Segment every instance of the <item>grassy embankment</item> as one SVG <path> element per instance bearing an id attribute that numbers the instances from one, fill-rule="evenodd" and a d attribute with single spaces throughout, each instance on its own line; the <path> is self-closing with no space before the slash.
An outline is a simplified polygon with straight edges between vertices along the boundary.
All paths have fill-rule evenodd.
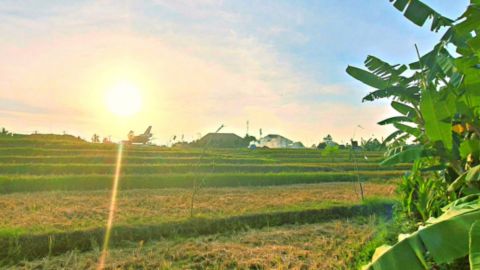
<path id="1" fill-rule="evenodd" d="M 318 150 L 211 150 L 203 157 L 200 149 L 170 149 L 155 147 L 130 146 L 125 149 L 118 202 L 111 245 L 115 248 L 112 257 L 131 251 L 127 242 L 152 241 L 150 248 L 163 250 L 164 246 L 155 243 L 155 239 L 170 239 L 168 243 L 178 248 L 155 256 L 166 256 L 165 264 L 174 267 L 183 267 L 192 263 L 186 253 L 181 261 L 170 257 L 170 252 L 181 252 L 194 241 L 204 241 L 208 235 L 217 235 L 222 245 L 232 247 L 242 234 L 263 234 L 266 228 L 280 231 L 303 227 L 320 228 L 325 224 L 339 222 L 356 226 L 366 220 L 362 217 L 376 213 L 388 215 L 388 200 L 365 204 L 360 204 L 356 188 L 352 157 L 348 152 L 342 152 L 332 159 L 325 157 Z M 0 213 L 4 218 L 0 224 L 0 241 L 3 263 L 19 266 L 19 261 L 77 250 L 95 250 L 87 254 L 68 253 L 84 258 L 86 264 L 103 240 L 116 154 L 116 145 L 95 145 L 60 137 L 48 140 L 29 137 L 0 139 Z M 394 180 L 409 166 L 404 165 L 393 168 L 382 168 L 376 164 L 382 157 L 380 153 L 357 153 L 359 175 L 365 183 L 366 198 L 393 198 Z M 195 178 L 203 185 L 195 201 L 195 218 L 190 218 L 191 185 Z M 214 252 L 206 265 L 226 266 L 223 255 Z M 261 255 L 267 261 L 251 257 L 264 267 L 272 263 L 269 258 L 276 257 L 274 252 Z M 304 263 L 313 268 L 322 260 L 302 259 L 291 263 Z M 347 265 L 351 259 L 337 257 L 337 261 Z M 226 250 L 227 258 L 234 258 L 235 250 Z M 353 255 L 364 242 L 360 241 L 357 246 L 350 248 Z M 134 262 L 124 261 L 123 267 L 137 263 L 137 257 Z M 249 263 L 243 260 L 234 262 L 243 267 Z M 369 226 L 374 234 L 376 228 L 370 221 Z M 288 241 L 280 240 L 279 244 L 288 246 Z M 267 252 L 268 248 L 261 245 L 257 247 Z M 319 236 L 312 234 L 312 242 Z M 253 248 L 247 245 L 239 250 Z M 338 245 L 339 252 L 346 247 Z M 350 224 L 348 219 L 359 220 Z M 365 234 L 365 242 L 371 234 Z"/>

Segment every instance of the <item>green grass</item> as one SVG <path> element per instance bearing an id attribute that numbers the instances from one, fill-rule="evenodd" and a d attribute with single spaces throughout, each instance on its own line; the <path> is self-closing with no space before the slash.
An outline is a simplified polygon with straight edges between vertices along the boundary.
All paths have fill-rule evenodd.
<path id="1" fill-rule="evenodd" d="M 320 223 L 287 225 L 246 230 L 195 237 L 181 237 L 148 242 L 139 241 L 126 244 L 121 248 L 110 249 L 106 264 L 106 269 L 327 269 L 352 269 L 359 252 L 377 233 L 377 227 L 381 219 L 367 216 L 352 218 L 348 220 L 331 220 Z M 52 256 L 31 261 L 24 261 L 20 263 L 22 269 L 95 269 L 101 254 L 98 247 L 88 252 L 71 251 L 61 256 Z"/>
<path id="2" fill-rule="evenodd" d="M 112 245 L 120 247 L 124 241 L 144 241 L 165 238 L 193 236 L 292 224 L 314 223 L 380 213 L 388 214 L 388 206 L 392 202 L 384 199 L 358 206 L 359 196 L 352 196 L 354 188 L 351 184 L 332 183 L 315 185 L 296 185 L 285 189 L 281 187 L 249 187 L 226 189 L 210 188 L 200 192 L 195 204 L 195 218 L 190 218 L 189 206 L 190 192 L 184 189 L 136 190 L 119 193 L 113 234 Z M 73 249 L 82 250 L 90 250 L 103 241 L 104 227 L 108 214 L 109 192 L 104 191 L 96 192 L 50 192 L 15 194 L 0 196 L 0 215 L 5 218 L 0 221 L 0 246 L 5 247 L 0 252 L 0 258 L 5 258 L 5 263 L 18 261 L 23 258 L 33 258 L 62 253 Z M 365 184 L 365 192 L 372 198 L 384 198 L 392 196 L 392 185 L 380 184 Z"/>
<path id="3" fill-rule="evenodd" d="M 125 241 L 145 241 L 182 236 L 196 236 L 217 233 L 291 224 L 305 224 L 370 215 L 376 213 L 388 213 L 389 204 L 370 204 L 363 206 L 343 206 L 297 211 L 275 212 L 228 217 L 218 219 L 198 218 L 188 219 L 184 221 L 152 224 L 114 225 L 110 242 L 111 246 L 118 246 Z M 56 254 L 60 254 L 73 249 L 82 250 L 90 250 L 103 240 L 105 232 L 104 227 L 95 229 L 43 234 L 0 234 L 0 246 L 9 247 L 0 251 L 0 257 L 12 261 L 24 258 L 33 258 Z"/>
<path id="4" fill-rule="evenodd" d="M 284 163 L 307 164 L 342 164 L 354 167 L 353 161 L 348 158 L 337 158 L 333 161 L 329 158 L 320 157 L 316 158 L 300 158 L 288 159 L 290 158 L 275 159 L 267 157 L 219 156 L 208 156 L 202 158 L 198 156 L 163 156 L 159 155 L 153 156 L 145 156 L 139 155 L 135 156 L 127 155 L 123 157 L 124 162 L 128 164 L 196 164 L 200 163 L 205 164 L 277 164 Z M 0 164 L 15 164 L 34 163 L 45 164 L 52 163 L 56 164 L 60 163 L 89 164 L 101 163 L 106 164 L 114 164 L 116 160 L 116 153 L 111 153 L 94 155 L 88 154 L 66 155 L 30 155 L 26 154 L 22 155 L 0 155 Z M 358 159 L 357 162 L 360 165 L 367 165 L 378 166 L 379 159 Z M 400 166 L 406 166 L 409 164 L 404 164 Z"/>
<path id="5" fill-rule="evenodd" d="M 360 203 L 353 157 L 349 151 L 340 151 L 334 158 L 324 157 L 322 151 L 311 149 L 209 149 L 204 155 L 202 149 L 175 149 L 152 146 L 126 146 L 124 151 L 112 241 L 112 256 L 109 260 L 111 266 L 118 260 L 120 268 L 139 267 L 148 262 L 148 255 L 140 253 L 133 259 L 125 255 L 132 243 L 145 243 L 154 247 L 159 239 L 178 245 L 178 250 L 162 249 L 151 266 L 163 265 L 168 268 L 219 268 L 235 265 L 239 267 L 288 267 L 279 257 L 273 260 L 263 258 L 277 255 L 270 245 L 242 246 L 242 235 L 251 234 L 261 239 L 266 230 L 277 230 L 287 235 L 311 226 L 321 231 L 324 224 L 345 224 L 351 227 L 343 233 L 353 232 L 348 238 L 341 237 L 329 229 L 327 234 L 311 241 L 330 247 L 330 251 L 322 250 L 321 245 L 315 248 L 317 259 L 293 258 L 305 251 L 289 249 L 283 245 L 309 244 L 307 233 L 292 241 L 275 234 L 285 243 L 279 246 L 294 266 L 305 265 L 327 269 L 333 265 L 345 267 L 352 265 L 356 254 L 376 235 L 375 225 L 368 229 L 359 241 L 356 229 L 366 226 L 365 217 L 375 214 L 389 218 L 391 201 L 386 198 L 394 198 L 394 183 L 411 165 L 405 164 L 394 167 L 380 167 L 377 162 L 384 158 L 380 152 L 355 153 L 359 173 L 367 199 L 378 198 L 379 201 Z M 56 269 L 63 262 L 63 267 L 71 268 L 70 259 L 63 256 L 78 256 L 75 265 L 81 268 L 94 268 L 95 264 L 84 257 L 97 252 L 103 241 L 117 152 L 117 145 L 90 144 L 68 136 L 35 135 L 0 138 L 0 217 L 0 265 L 29 269 L 34 267 Z M 203 254 L 193 243 L 220 234 L 222 239 L 218 245 L 228 251 L 233 246 L 242 252 L 233 251 L 226 258 L 215 248 Z M 194 218 L 190 217 L 191 186 L 196 179 L 201 188 L 196 196 L 193 210 Z M 260 250 L 261 257 L 249 258 L 244 253 L 254 249 Z M 189 250 L 179 260 L 170 256 L 183 250 Z M 328 244 L 325 237 L 349 243 L 348 247 L 338 242 Z M 345 257 L 326 260 L 332 254 Z M 210 249 L 212 245 L 206 244 L 200 247 Z M 43 257 L 42 262 L 29 260 Z M 353 226 L 350 220 L 358 220 Z"/>
<path id="6" fill-rule="evenodd" d="M 333 206 L 358 204 L 360 200 L 359 195 L 355 193 L 356 187 L 350 183 L 336 183 L 323 184 L 282 186 L 276 186 L 224 188 L 203 188 L 197 195 L 194 207 L 194 216 L 208 218 L 220 218 L 238 215 L 268 213 L 282 211 L 302 211 L 310 209 L 326 208 Z M 0 214 L 3 218 L 0 222 L 0 229 L 21 228 L 31 233 L 38 232 L 63 231 L 85 229 L 105 226 L 109 208 L 110 191 L 57 191 L 26 193 L 17 193 L 0 196 Z M 138 189 L 119 192 L 117 200 L 115 224 L 148 224 L 183 220 L 190 217 L 190 207 L 191 191 L 187 189 L 177 188 L 175 189 L 150 189 L 146 190 Z M 390 184 L 372 183 L 364 183 L 364 190 L 368 198 L 387 198 L 393 196 L 394 186 Z"/>
<path id="7" fill-rule="evenodd" d="M 208 158 L 192 157 L 188 156 L 184 157 L 170 157 L 154 156 L 150 157 L 140 156 L 124 156 L 123 159 L 124 163 L 129 164 L 183 164 L 212 163 L 212 162 L 224 164 L 242 164 L 246 163 L 248 164 L 277 163 L 274 159 L 241 157 L 237 158 L 226 157 L 218 158 Z M 26 163 L 45 164 L 53 163 L 56 164 L 60 163 L 85 164 L 115 164 L 117 155 L 114 153 L 109 154 L 99 155 L 74 155 L 52 156 L 38 156 L 22 155 L 0 156 L 0 163 L 5 164 L 15 164 L 17 163 L 22 164 Z"/>
<path id="8" fill-rule="evenodd" d="M 265 164 L 222 164 L 212 162 L 211 164 L 179 164 L 124 164 L 122 167 L 122 174 L 156 174 L 187 173 L 191 172 L 196 173 L 204 172 L 213 173 L 257 173 L 255 172 L 266 173 L 297 172 L 340 172 L 353 171 L 355 167 L 348 163 L 344 164 L 340 163 L 287 163 Z M 38 163 L 34 164 L 26 163 L 16 164 L 0 164 L 0 172 L 3 174 L 30 174 L 34 175 L 53 174 L 113 174 L 115 171 L 115 164 L 77 164 L 73 163 L 67 164 L 46 164 Z M 386 171 L 387 174 L 401 170 L 405 171 L 411 166 L 382 167 L 375 164 L 359 164 L 357 167 L 359 171 Z"/>
<path id="9" fill-rule="evenodd" d="M 119 187 L 121 190 L 136 189 L 161 188 L 188 188 L 192 186 L 192 182 L 196 179 L 201 182 L 202 187 L 230 187 L 253 186 L 265 186 L 320 183 L 331 182 L 352 182 L 356 181 L 356 175 L 352 172 L 338 172 L 286 173 L 214 173 L 196 174 L 192 173 L 182 174 L 152 174 L 122 175 Z M 58 190 L 101 190 L 110 189 L 112 185 L 113 176 L 102 174 L 91 174 L 81 175 L 75 174 L 73 175 L 44 175 L 38 176 L 20 175 L 0 176 L 0 194 L 5 194 L 17 192 L 28 192 Z M 403 171 L 364 171 L 359 173 L 360 177 L 365 181 L 394 181 L 402 175 Z"/>

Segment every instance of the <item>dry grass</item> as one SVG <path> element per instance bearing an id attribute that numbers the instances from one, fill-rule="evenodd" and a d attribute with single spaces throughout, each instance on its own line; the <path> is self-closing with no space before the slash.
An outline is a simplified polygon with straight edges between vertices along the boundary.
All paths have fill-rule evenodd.
<path id="1" fill-rule="evenodd" d="M 111 250 L 107 263 L 108 269 L 347 269 L 356 253 L 374 234 L 377 222 L 363 217 L 325 222 L 328 218 L 315 220 L 316 224 L 304 225 L 284 225 L 297 221 L 286 214 L 274 224 L 262 218 L 272 212 L 305 213 L 309 209 L 327 209 L 337 205 L 359 204 L 356 185 L 348 181 L 354 178 L 352 173 L 344 171 L 351 168 L 349 153 L 343 150 L 333 162 L 315 150 L 211 150 L 205 159 L 199 159 L 201 150 L 162 149 L 155 147 L 126 147 L 124 173 L 114 223 L 123 229 L 123 235 L 110 244 L 118 248 Z M 11 142 L 0 148 L 0 173 L 2 192 L 11 194 L 0 195 L 0 233 L 4 238 L 3 255 L 12 257 L 3 266 L 15 264 L 11 269 L 95 269 L 99 255 L 99 244 L 103 238 L 101 232 L 106 222 L 110 200 L 111 178 L 108 174 L 115 159 L 116 147 L 64 142 L 61 146 L 57 142 L 35 146 L 35 142 Z M 223 223 L 202 223 L 204 219 L 187 220 L 190 216 L 191 184 L 194 174 L 173 174 L 174 169 L 182 172 L 197 164 L 204 163 L 208 165 L 214 162 L 220 164 L 214 173 L 204 175 L 205 184 L 196 198 L 195 216 L 215 219 L 259 213 L 259 223 L 252 222 L 222 230 Z M 383 158 L 379 153 L 369 153 L 369 159 L 360 161 L 365 171 L 359 172 L 363 179 L 390 179 L 401 173 L 394 171 L 380 171 L 375 162 Z M 145 224 L 160 228 L 168 222 L 165 230 L 184 223 L 183 234 L 167 234 L 168 239 L 144 243 L 125 242 L 125 239 L 159 239 L 164 234 L 156 234 L 150 238 L 150 226 L 138 226 Z M 395 182 L 384 184 L 369 182 L 364 184 L 367 198 L 394 197 Z M 197 227 L 213 235 L 188 234 L 189 230 L 195 231 Z M 312 168 L 320 170 L 322 166 L 339 172 L 310 172 Z M 65 231 L 65 237 L 49 238 L 56 231 Z M 86 191 L 47 191 L 26 193 L 32 191 L 68 189 Z M 55 257 L 45 256 L 59 251 L 68 253 Z M 42 259 L 17 263 L 25 258 L 38 258 L 45 255 Z M 336 181 L 331 183 L 309 184 L 293 184 L 319 182 Z M 75 230 L 98 228 L 75 234 Z M 231 223 L 248 220 L 231 218 Z M 75 249 L 92 250 L 81 253 Z M 172 171 L 172 175 L 166 174 L 167 168 Z M 273 224 L 284 226 L 267 228 Z M 283 185 L 279 186 L 256 186 L 252 185 Z M 281 168 L 270 172 L 271 168 Z M 195 168 L 196 174 L 202 170 Z"/>
<path id="2" fill-rule="evenodd" d="M 0 229 L 13 230 L 24 230 L 34 232 L 81 229 L 103 226 L 107 218 L 110 195 L 109 191 L 88 191 L 84 192 L 55 192 L 23 193 L 4 195 L 0 196 Z M 355 186 L 351 183 L 326 183 L 321 184 L 262 187 L 222 188 L 206 188 L 201 190 L 196 199 L 195 208 L 196 216 L 211 217 L 221 217 L 246 214 L 298 209 L 319 208 L 328 207 L 336 204 L 355 203 L 360 201 L 355 192 Z M 189 217 L 190 190 L 186 189 L 159 189 L 155 190 L 132 190 L 119 192 L 118 206 L 115 218 L 115 224 L 137 224 L 154 223 L 185 219 Z M 365 183 L 365 194 L 369 197 L 393 197 L 395 185 L 391 184 Z"/>
<path id="3" fill-rule="evenodd" d="M 348 269 L 357 252 L 373 235 L 377 224 L 374 218 L 359 218 L 352 220 L 335 221 L 320 224 L 306 225 L 285 226 L 224 235 L 215 235 L 204 237 L 159 241 L 146 244 L 141 243 L 131 244 L 129 248 L 115 249 L 110 251 L 107 261 L 107 269 Z M 74 251 L 58 257 L 45 258 L 41 260 L 21 263 L 11 269 L 95 269 L 100 252 L 96 251 L 80 253 Z"/>

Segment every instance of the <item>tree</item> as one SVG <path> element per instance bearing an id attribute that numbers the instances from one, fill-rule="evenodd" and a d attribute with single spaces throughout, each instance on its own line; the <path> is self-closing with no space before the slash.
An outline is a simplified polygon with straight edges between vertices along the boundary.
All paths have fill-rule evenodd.
<path id="1" fill-rule="evenodd" d="M 400 115 L 380 121 L 379 125 L 393 125 L 397 130 L 384 140 L 384 145 L 388 144 L 387 157 L 381 164 L 388 165 L 404 162 L 414 162 L 412 173 L 404 178 L 402 184 L 404 211 L 427 226 L 391 247 L 383 247 L 367 269 L 423 269 L 445 263 L 449 263 L 470 253 L 470 269 L 480 269 L 479 264 L 478 245 L 480 241 L 479 226 L 458 218 L 459 224 L 464 224 L 466 229 L 460 230 L 447 226 L 430 223 L 433 217 L 441 221 L 448 220 L 448 224 L 454 224 L 457 217 L 448 213 L 452 208 L 459 212 L 468 210 L 455 208 L 469 200 L 468 209 L 469 215 L 477 215 L 480 210 L 480 167 L 479 163 L 480 149 L 480 41 L 480 1 L 472 0 L 466 11 L 455 21 L 441 15 L 419 0 L 392 0 L 394 7 L 401 11 L 407 19 L 422 27 L 429 18 L 432 32 L 446 27 L 445 33 L 431 51 L 421 55 L 419 49 L 415 46 L 418 58 L 415 62 L 408 64 L 390 64 L 373 56 L 368 56 L 365 62 L 367 70 L 349 66 L 346 71 L 349 75 L 376 89 L 363 98 L 363 102 L 390 97 L 392 106 Z M 437 239 L 430 243 L 427 238 Z M 446 237 L 454 239 L 448 243 Z"/>
<path id="2" fill-rule="evenodd" d="M 322 142 L 317 145 L 317 149 L 320 149 L 321 150 L 326 148 L 327 144 L 324 142 Z"/>
<path id="3" fill-rule="evenodd" d="M 339 150 L 339 146 L 337 145 L 326 145 L 325 149 L 322 152 L 322 156 L 326 157 L 330 157 L 333 164 L 335 156 L 336 156 Z"/>
<path id="4" fill-rule="evenodd" d="M 371 138 L 367 140 L 361 140 L 361 146 L 364 150 L 369 151 L 377 151 L 384 150 L 385 146 L 376 138 Z"/>
<path id="5" fill-rule="evenodd" d="M 95 134 L 93 134 L 91 140 L 93 143 L 98 143 L 100 142 L 100 138 L 99 135 Z"/>
<path id="6" fill-rule="evenodd" d="M 6 136 L 10 135 L 10 131 L 9 133 L 7 129 L 3 127 L 1 130 L 0 135 L 2 136 Z"/>

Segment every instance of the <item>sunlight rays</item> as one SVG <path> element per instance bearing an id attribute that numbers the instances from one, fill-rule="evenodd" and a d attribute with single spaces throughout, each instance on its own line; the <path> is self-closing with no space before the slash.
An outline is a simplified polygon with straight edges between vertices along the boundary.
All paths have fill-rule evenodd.
<path id="1" fill-rule="evenodd" d="M 105 261 L 106 257 L 108 253 L 108 248 L 114 216 L 116 208 L 116 203 L 118 188 L 118 184 L 120 176 L 121 170 L 121 166 L 123 150 L 123 145 L 124 144 L 120 143 L 118 149 L 117 157 L 116 166 L 113 184 L 110 205 L 109 210 L 109 214 L 107 223 L 106 228 L 104 241 L 101 254 L 97 268 L 99 270 L 104 269 Z"/>
<path id="2" fill-rule="evenodd" d="M 120 116 L 131 116 L 137 113 L 141 110 L 142 102 L 140 91 L 136 85 L 132 83 L 124 81 L 126 82 L 119 82 L 106 93 L 106 104 L 109 110 L 114 114 Z"/>

